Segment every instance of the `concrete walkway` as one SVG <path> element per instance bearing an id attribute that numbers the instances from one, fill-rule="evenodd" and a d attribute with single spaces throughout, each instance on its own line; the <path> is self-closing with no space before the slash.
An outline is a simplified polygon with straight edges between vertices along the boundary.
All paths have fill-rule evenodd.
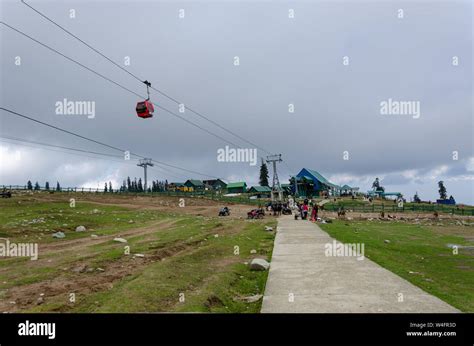
<path id="1" fill-rule="evenodd" d="M 445 312 L 459 312 L 458 310 L 366 258 L 359 260 L 355 257 L 329 257 L 325 255 L 325 245 L 335 240 L 310 221 L 295 220 L 290 216 L 283 216 L 279 218 L 270 270 L 263 299 L 262 312 L 267 313 L 294 312 L 323 313 L 414 312 L 418 313 Z"/>

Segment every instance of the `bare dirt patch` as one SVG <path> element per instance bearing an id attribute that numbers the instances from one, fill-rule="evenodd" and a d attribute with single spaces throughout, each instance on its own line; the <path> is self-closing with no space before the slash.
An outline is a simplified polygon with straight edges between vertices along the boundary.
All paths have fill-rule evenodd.
<path id="1" fill-rule="evenodd" d="M 123 207 L 128 209 L 137 210 L 154 210 L 158 211 L 209 217 L 217 217 L 220 208 L 228 205 L 232 213 L 227 218 L 236 219 L 247 218 L 247 212 L 256 207 L 243 204 L 235 204 L 198 197 L 185 196 L 181 197 L 167 196 L 122 196 L 101 194 L 97 195 L 86 193 L 70 194 L 75 198 L 77 203 L 82 201 L 99 205 L 106 205 Z M 52 194 L 40 197 L 37 201 L 60 201 L 64 200 L 64 196 Z M 185 207 L 179 207 L 180 199 L 184 199 Z"/>
<path id="2" fill-rule="evenodd" d="M 179 243 L 155 250 L 147 254 L 143 257 L 137 257 L 133 255 L 123 256 L 119 259 L 109 261 L 101 267 L 92 266 L 89 261 L 83 261 L 72 265 L 64 269 L 62 273 L 53 279 L 36 283 L 14 287 L 8 290 L 4 295 L 4 299 L 0 300 L 0 311 L 5 312 L 16 312 L 31 308 L 38 304 L 39 297 L 45 302 L 52 301 L 63 301 L 65 304 L 55 311 L 68 311 L 67 301 L 70 293 L 74 293 L 79 296 L 114 288 L 114 283 L 130 275 L 137 274 L 149 264 L 158 261 L 195 249 L 198 245 L 200 241 L 186 243 Z"/>

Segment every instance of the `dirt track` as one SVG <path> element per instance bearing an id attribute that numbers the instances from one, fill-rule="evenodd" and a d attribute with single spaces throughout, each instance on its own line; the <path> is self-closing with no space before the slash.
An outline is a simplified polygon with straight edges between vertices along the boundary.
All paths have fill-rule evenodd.
<path id="1" fill-rule="evenodd" d="M 170 244 L 164 248 L 154 249 L 144 257 L 126 256 L 107 262 L 99 268 L 91 262 L 102 252 L 92 246 L 109 243 L 115 237 L 128 238 L 138 236 L 143 236 L 143 240 L 151 239 L 156 232 L 172 227 L 175 221 L 168 219 L 154 222 L 145 226 L 132 228 L 109 235 L 104 235 L 97 238 L 86 237 L 58 242 L 39 244 L 39 250 L 43 255 L 36 261 L 27 262 L 28 268 L 43 269 L 55 267 L 60 269 L 60 274 L 51 279 L 13 287 L 6 290 L 0 301 L 0 312 L 19 312 L 30 309 L 37 305 L 40 297 L 46 301 L 55 300 L 66 301 L 70 293 L 84 295 L 113 288 L 114 284 L 127 276 L 140 272 L 149 264 L 187 251 L 191 252 L 197 247 L 200 240 L 193 242 L 179 242 Z M 131 197 L 71 194 L 76 199 L 76 203 L 85 202 L 100 205 L 116 206 L 134 210 L 154 210 L 174 214 L 183 214 L 217 218 L 218 211 L 224 204 L 206 199 L 190 198 L 185 199 L 185 207 L 178 207 L 180 199 L 175 197 L 154 198 L 144 197 Z M 232 214 L 225 220 L 246 218 L 246 213 L 254 207 L 246 205 L 229 205 Z M 31 196 L 41 202 L 64 201 L 65 195 L 53 195 Z M 228 223 L 225 228 L 214 229 L 213 234 L 225 232 L 234 232 L 241 228 L 243 224 Z M 69 310 L 68 305 L 63 305 L 52 311 L 65 312 Z M 0 271 L 0 277 L 4 273 L 11 268 L 3 267 Z"/>
<path id="2" fill-rule="evenodd" d="M 134 196 L 99 195 L 89 194 L 71 193 L 71 197 L 75 198 L 77 203 L 81 201 L 102 205 L 118 206 L 131 209 L 157 210 L 158 211 L 182 214 L 181 213 L 199 216 L 212 217 L 217 217 L 220 208 L 226 206 L 230 207 L 231 213 L 230 218 L 234 219 L 247 218 L 247 212 L 256 207 L 250 205 L 226 203 L 213 200 L 195 197 L 180 197 L 156 196 L 152 197 Z M 52 194 L 45 197 L 41 197 L 40 201 L 53 201 L 64 200 L 64 195 L 56 195 Z M 180 199 L 184 199 L 184 207 L 179 207 Z"/>

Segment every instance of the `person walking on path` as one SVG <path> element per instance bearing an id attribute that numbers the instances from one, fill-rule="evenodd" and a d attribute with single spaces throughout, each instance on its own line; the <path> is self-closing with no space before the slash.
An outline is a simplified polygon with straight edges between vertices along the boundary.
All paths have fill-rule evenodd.
<path id="1" fill-rule="evenodd" d="M 305 220 L 307 219 L 309 209 L 308 204 L 308 200 L 305 200 L 302 207 L 302 219 Z"/>
<path id="2" fill-rule="evenodd" d="M 317 203 L 314 203 L 312 210 L 311 219 L 311 221 L 316 222 L 318 217 L 318 210 L 319 208 Z"/>

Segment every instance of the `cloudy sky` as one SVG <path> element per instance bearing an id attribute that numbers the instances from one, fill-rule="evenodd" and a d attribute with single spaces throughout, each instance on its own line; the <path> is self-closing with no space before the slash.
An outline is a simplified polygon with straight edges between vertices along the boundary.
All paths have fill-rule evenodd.
<path id="1" fill-rule="evenodd" d="M 336 183 L 356 185 L 366 192 L 377 175 L 388 191 L 401 191 L 409 199 L 417 191 L 423 200 L 434 200 L 437 196 L 437 182 L 444 179 L 448 192 L 460 202 L 474 204 L 474 164 L 472 62 L 472 1 L 119 1 L 49 1 L 29 0 L 30 4 L 140 78 L 150 80 L 153 86 L 258 146 L 258 154 L 281 153 L 285 162 L 279 166 L 282 182 L 305 167 L 316 170 Z M 164 162 L 231 181 L 244 180 L 250 185 L 258 182 L 258 168 L 245 163 L 217 162 L 217 150 L 229 144 L 160 109 L 149 119 L 138 119 L 134 110 L 138 97 L 80 67 L 1 24 L 1 103 L 3 107 L 120 148 Z M 0 111 L 0 184 L 25 184 L 27 180 L 55 183 L 58 179 L 63 186 L 103 187 L 103 181 L 111 181 L 117 187 L 126 176 L 139 177 L 143 173 L 134 160 L 124 161 L 120 153 Z M 59 29 L 19 1 L 2 0 L 0 13 L 3 21 L 141 95 L 147 94 L 144 85 Z M 187 110 L 179 114 L 178 104 L 152 91 L 152 101 L 243 148 L 253 147 Z M 65 100 L 95 102 L 95 116 L 56 114 L 56 102 Z M 381 114 L 381 102 L 390 100 L 411 101 L 420 106 L 420 114 Z M 177 181 L 205 177 L 176 169 L 164 170 L 156 165 L 149 178 Z M 14 141 L 12 138 L 111 154 L 118 158 L 74 152 L 31 143 Z"/>

